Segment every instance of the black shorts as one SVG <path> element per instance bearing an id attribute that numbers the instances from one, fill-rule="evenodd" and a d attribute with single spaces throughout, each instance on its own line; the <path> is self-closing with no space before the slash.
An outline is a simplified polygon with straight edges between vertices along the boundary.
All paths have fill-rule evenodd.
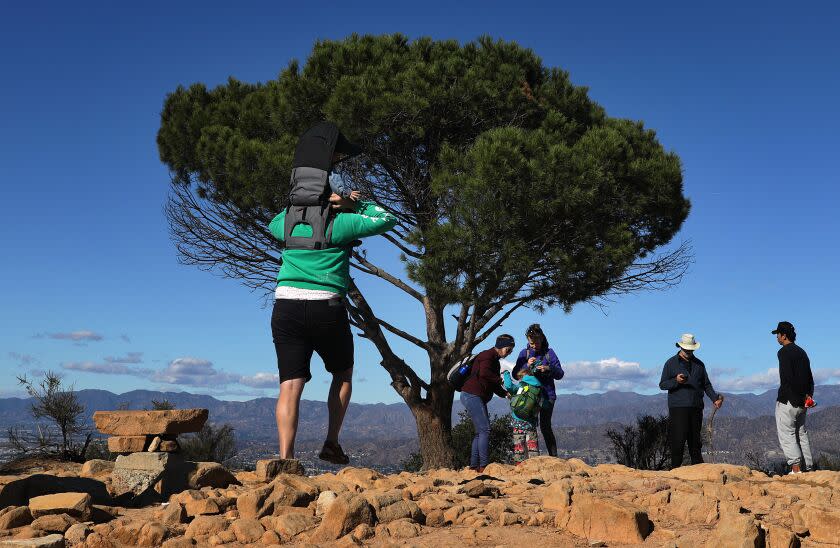
<path id="1" fill-rule="evenodd" d="M 317 352 L 324 362 L 328 372 L 335 374 L 353 368 L 354 358 L 353 340 L 347 311 L 342 300 L 337 299 L 327 300 L 298 300 L 276 299 L 271 318 L 271 328 L 276 352 L 280 383 L 289 379 L 304 378 L 308 382 L 311 378 L 310 363 L 313 351 Z"/>

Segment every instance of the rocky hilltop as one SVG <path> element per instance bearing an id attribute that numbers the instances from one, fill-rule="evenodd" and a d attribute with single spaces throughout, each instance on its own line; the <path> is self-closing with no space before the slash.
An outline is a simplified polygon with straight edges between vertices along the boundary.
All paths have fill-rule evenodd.
<path id="1" fill-rule="evenodd" d="M 96 548 L 131 546 L 264 546 L 281 545 L 338 546 L 588 546 L 755 547 L 836 546 L 840 541 L 840 472 L 818 472 L 772 478 L 740 466 L 703 464 L 666 472 L 637 471 L 618 465 L 589 466 L 581 461 L 539 456 L 517 467 L 492 463 L 481 475 L 471 471 L 438 470 L 385 476 L 369 469 L 347 467 L 337 473 L 307 477 L 277 461 L 262 461 L 256 472 L 234 472 L 230 474 L 191 474 L 188 489 L 170 495 L 166 501 L 137 507 L 117 506 L 109 498 L 112 464 L 94 460 L 82 465 L 62 464 L 38 471 L 0 478 L 0 546 L 80 546 Z"/>
<path id="2" fill-rule="evenodd" d="M 385 475 L 367 468 L 346 467 L 335 473 L 307 476 L 299 461 L 261 460 L 254 471 L 229 471 L 217 463 L 186 461 L 181 454 L 176 434 L 199 431 L 209 416 L 206 408 L 157 411 L 98 411 L 93 417 L 99 431 L 110 436 L 107 443 L 116 461 L 91 460 L 83 464 L 25 461 L 0 478 L 0 546 L 116 548 L 124 546 L 271 546 L 284 544 L 318 546 L 577 546 L 762 547 L 781 548 L 840 545 L 840 472 L 817 472 L 772 478 L 742 466 L 708 464 L 684 467 L 670 472 L 637 471 L 620 465 L 589 466 L 581 460 L 538 457 L 515 466 L 491 464 L 480 474 L 470 470 L 441 470 Z"/>

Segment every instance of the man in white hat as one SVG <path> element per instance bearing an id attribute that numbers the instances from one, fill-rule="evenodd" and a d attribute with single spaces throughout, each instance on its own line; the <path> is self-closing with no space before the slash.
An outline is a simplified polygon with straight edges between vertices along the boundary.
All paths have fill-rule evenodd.
<path id="1" fill-rule="evenodd" d="M 700 347 L 693 334 L 684 334 L 676 344 L 680 351 L 665 363 L 659 385 L 661 390 L 668 390 L 668 398 L 672 468 L 676 468 L 682 465 L 684 448 L 687 441 L 692 464 L 704 463 L 701 451 L 702 443 L 703 397 L 704 391 L 718 410 L 721 406 L 724 398 L 715 391 L 708 377 L 705 366 L 693 353 Z"/>

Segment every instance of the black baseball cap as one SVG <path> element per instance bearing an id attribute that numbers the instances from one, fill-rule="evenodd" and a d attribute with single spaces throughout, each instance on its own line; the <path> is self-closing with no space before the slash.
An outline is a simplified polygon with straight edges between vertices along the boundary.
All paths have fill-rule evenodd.
<path id="1" fill-rule="evenodd" d="M 793 325 L 789 322 L 785 321 L 778 322 L 777 328 L 770 333 L 773 334 L 778 334 L 780 333 L 786 335 L 794 333 L 795 329 Z"/>

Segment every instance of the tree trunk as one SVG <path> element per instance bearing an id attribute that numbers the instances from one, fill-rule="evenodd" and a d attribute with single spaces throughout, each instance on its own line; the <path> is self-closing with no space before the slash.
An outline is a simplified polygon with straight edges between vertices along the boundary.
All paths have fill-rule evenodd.
<path id="1" fill-rule="evenodd" d="M 410 407 L 416 421 L 421 455 L 423 460 L 423 469 L 451 468 L 454 461 L 454 455 L 452 447 L 451 430 L 451 401 L 449 407 L 449 411 L 433 409 L 427 402 Z"/>

